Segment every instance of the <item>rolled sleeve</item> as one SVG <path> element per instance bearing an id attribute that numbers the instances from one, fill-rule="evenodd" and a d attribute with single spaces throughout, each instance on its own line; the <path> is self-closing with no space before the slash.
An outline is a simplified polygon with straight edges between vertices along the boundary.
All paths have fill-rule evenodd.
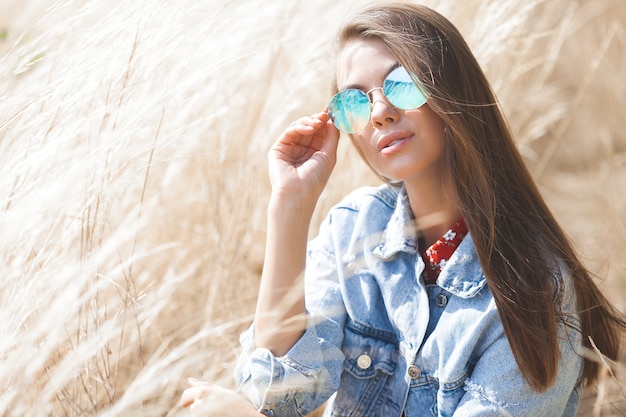
<path id="1" fill-rule="evenodd" d="M 311 320 L 311 324 L 292 348 L 283 357 L 276 357 L 267 349 L 254 346 L 254 325 L 241 335 L 240 341 L 244 349 L 235 372 L 235 378 L 242 391 L 261 412 L 271 410 L 273 416 L 305 416 L 320 406 L 337 390 L 344 357 L 340 349 L 326 339 L 319 336 L 318 333 L 335 333 L 340 330 L 337 325 L 330 320 L 315 323 Z"/>

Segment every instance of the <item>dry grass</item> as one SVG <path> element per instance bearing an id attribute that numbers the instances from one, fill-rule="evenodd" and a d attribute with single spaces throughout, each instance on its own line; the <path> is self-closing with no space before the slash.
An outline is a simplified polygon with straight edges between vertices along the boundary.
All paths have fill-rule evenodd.
<path id="1" fill-rule="evenodd" d="M 250 0 L 106 1 L 3 0 L 0 9 L 0 256 L 3 271 L 0 286 L 0 414 L 6 416 L 40 415 L 69 416 L 188 416 L 176 404 L 189 375 L 231 386 L 230 369 L 238 352 L 237 335 L 250 321 L 261 265 L 268 184 L 264 157 L 270 143 L 293 118 L 319 110 L 327 103 L 333 67 L 331 48 L 333 36 L 345 15 L 360 6 L 351 1 L 254 2 Z M 626 4 L 621 0 L 573 1 L 435 0 L 428 2 L 451 18 L 466 36 L 491 79 L 530 166 L 553 209 L 578 246 L 589 267 L 603 278 L 600 285 L 620 308 L 624 308 L 626 209 L 626 134 L 624 130 L 626 46 Z M 376 182 L 344 140 L 337 169 L 319 207 L 316 220 L 341 196 L 360 184 Z M 588 389 L 579 415 L 624 415 L 626 406 L 620 383 L 607 378 L 596 396 Z"/>

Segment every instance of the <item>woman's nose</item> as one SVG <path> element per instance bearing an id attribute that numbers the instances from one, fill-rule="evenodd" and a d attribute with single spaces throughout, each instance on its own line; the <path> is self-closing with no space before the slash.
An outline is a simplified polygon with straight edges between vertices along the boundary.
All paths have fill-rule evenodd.
<path id="1" fill-rule="evenodd" d="M 382 128 L 385 124 L 394 123 L 398 120 L 399 116 L 398 110 L 388 101 L 381 88 L 370 92 L 371 108 L 371 123 L 377 128 Z"/>

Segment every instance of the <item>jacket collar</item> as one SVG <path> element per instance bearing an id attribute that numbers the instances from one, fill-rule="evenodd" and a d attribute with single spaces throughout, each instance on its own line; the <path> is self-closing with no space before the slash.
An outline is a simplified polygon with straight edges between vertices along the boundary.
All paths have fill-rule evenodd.
<path id="1" fill-rule="evenodd" d="M 453 294 L 462 298 L 474 297 L 486 284 L 486 278 L 481 268 L 471 235 L 469 232 L 455 251 L 442 270 L 437 280 L 439 286 Z M 389 221 L 382 233 L 380 243 L 373 250 L 374 255 L 386 261 L 390 259 L 399 252 L 418 254 L 418 248 L 415 219 L 413 215 L 405 188 L 401 187 L 397 192 L 396 203 Z M 422 262 L 418 255 L 418 262 Z"/>
<path id="2" fill-rule="evenodd" d="M 487 280 L 482 270 L 473 242 L 471 234 L 468 233 L 455 251 L 442 270 L 437 280 L 437 284 L 444 289 L 462 298 L 469 298 L 478 294 L 486 284 Z"/>
<path id="3" fill-rule="evenodd" d="M 417 243 L 416 226 L 414 216 L 410 207 L 409 198 L 403 185 L 397 192 L 395 205 L 390 219 L 382 233 L 380 244 L 374 248 L 374 254 L 384 260 L 388 260 L 399 252 L 404 252 L 412 254 L 417 253 L 418 244 Z"/>

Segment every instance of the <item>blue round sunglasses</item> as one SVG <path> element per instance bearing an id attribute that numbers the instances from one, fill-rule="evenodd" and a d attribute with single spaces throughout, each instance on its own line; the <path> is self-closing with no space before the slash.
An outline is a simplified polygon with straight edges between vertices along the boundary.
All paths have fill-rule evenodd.
<path id="1" fill-rule="evenodd" d="M 399 66 L 391 71 L 384 80 L 382 87 L 377 87 L 365 92 L 358 89 L 348 89 L 341 91 L 334 96 L 328 106 L 328 113 L 334 124 L 340 131 L 350 134 L 355 134 L 364 130 L 369 123 L 371 115 L 372 92 L 378 89 L 382 89 L 383 93 L 389 102 L 396 108 L 403 110 L 417 109 L 427 102 L 428 94 L 416 86 L 408 73 L 403 67 Z"/>

